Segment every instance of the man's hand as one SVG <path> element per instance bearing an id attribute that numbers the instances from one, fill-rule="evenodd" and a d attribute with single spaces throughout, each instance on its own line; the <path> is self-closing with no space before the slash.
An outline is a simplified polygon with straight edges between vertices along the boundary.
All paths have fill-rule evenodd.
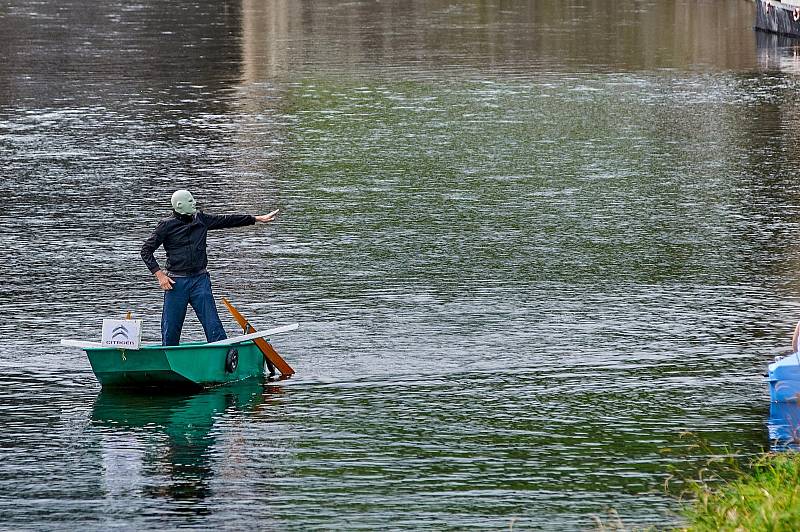
<path id="1" fill-rule="evenodd" d="M 277 215 L 280 209 L 276 209 L 268 214 L 255 216 L 255 218 L 256 222 L 265 223 L 269 222 L 274 220 Z"/>
<path id="2" fill-rule="evenodd" d="M 161 288 L 166 291 L 172 289 L 175 281 L 166 275 L 162 270 L 157 270 L 155 274 Z"/>

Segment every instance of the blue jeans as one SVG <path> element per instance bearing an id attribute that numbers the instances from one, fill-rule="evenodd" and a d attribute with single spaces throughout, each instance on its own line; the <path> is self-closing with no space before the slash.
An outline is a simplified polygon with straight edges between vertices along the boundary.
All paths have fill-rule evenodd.
<path id="1" fill-rule="evenodd" d="M 175 282 L 172 289 L 164 291 L 164 302 L 161 321 L 162 345 L 178 345 L 187 310 L 187 305 L 191 304 L 203 327 L 208 342 L 226 339 L 227 336 L 218 315 L 211 288 L 210 275 L 206 273 L 192 276 L 172 278 Z"/>

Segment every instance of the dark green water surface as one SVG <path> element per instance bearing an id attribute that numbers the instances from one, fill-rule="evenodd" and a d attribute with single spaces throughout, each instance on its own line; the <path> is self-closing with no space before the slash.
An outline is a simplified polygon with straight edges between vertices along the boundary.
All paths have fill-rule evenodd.
<path id="1" fill-rule="evenodd" d="M 768 359 L 787 346 L 800 312 L 800 132 L 800 65 L 794 45 L 752 31 L 754 5 L 745 1 L 313 1 L 100 2 L 0 0 L 0 527 L 11 529 L 509 529 L 587 530 L 614 509 L 627 527 L 678 525 L 680 479 L 696 476 L 711 455 L 730 449 L 746 457 L 767 448 L 768 392 L 762 376 Z M 97 339 L 102 317 L 121 317 L 127 310 L 144 319 L 146 341 L 158 340 L 161 291 L 139 258 L 139 245 L 168 210 L 171 192 L 189 187 L 208 213 L 284 211 L 273 224 L 214 233 L 209 238 L 210 268 L 217 296 L 228 296 L 260 327 L 300 321 L 299 331 L 275 338 L 275 346 L 298 371 L 290 380 L 228 387 L 197 395 L 140 397 L 101 392 L 83 351 L 60 347 L 61 337 Z M 183 338 L 203 338 L 191 312 Z"/>

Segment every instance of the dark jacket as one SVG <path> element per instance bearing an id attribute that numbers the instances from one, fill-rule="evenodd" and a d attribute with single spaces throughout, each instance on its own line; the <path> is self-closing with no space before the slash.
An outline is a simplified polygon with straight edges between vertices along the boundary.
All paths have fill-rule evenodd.
<path id="1" fill-rule="evenodd" d="M 208 230 L 236 227 L 255 224 L 255 216 L 247 215 L 214 215 L 198 212 L 191 216 L 174 213 L 173 217 L 161 221 L 153 233 L 144 243 L 141 250 L 141 256 L 151 273 L 158 271 L 160 267 L 153 254 L 162 243 L 167 256 L 165 266 L 167 272 L 180 276 L 186 276 L 204 272 L 207 265 L 206 240 Z"/>

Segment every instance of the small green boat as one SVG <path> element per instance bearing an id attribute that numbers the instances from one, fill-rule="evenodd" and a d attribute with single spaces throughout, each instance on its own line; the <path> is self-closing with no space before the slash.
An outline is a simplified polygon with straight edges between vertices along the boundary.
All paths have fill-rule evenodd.
<path id="1" fill-rule="evenodd" d="M 297 329 L 299 324 L 281 326 L 257 333 L 248 322 L 250 333 L 235 337 L 210 343 L 186 343 L 176 346 L 149 345 L 134 349 L 104 346 L 101 342 L 63 339 L 61 345 L 82 348 L 86 352 L 95 375 L 104 388 L 163 389 L 210 387 L 262 376 L 266 364 L 270 369 L 270 375 L 274 375 L 272 363 L 277 361 L 284 377 L 290 376 L 294 371 L 277 353 L 268 342 L 268 336 Z"/>
<path id="2" fill-rule="evenodd" d="M 263 375 L 265 362 L 262 352 L 252 340 L 232 345 L 212 345 L 205 343 L 186 343 L 176 346 L 149 345 L 137 350 L 123 350 L 116 348 L 84 347 L 93 370 L 102 387 L 129 388 L 152 387 L 205 387 L 224 384 Z"/>

